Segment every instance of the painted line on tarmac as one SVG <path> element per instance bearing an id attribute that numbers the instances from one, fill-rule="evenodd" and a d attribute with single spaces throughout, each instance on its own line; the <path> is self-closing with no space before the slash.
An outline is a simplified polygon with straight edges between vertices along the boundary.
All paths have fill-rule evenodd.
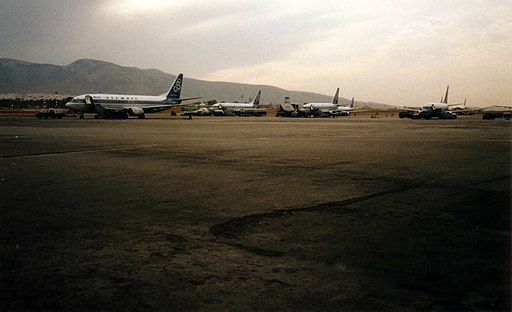
<path id="1" fill-rule="evenodd" d="M 48 152 L 32 153 L 24 154 L 6 155 L 0 156 L 0 159 L 20 158 L 37 157 L 53 156 L 58 155 L 74 154 L 97 153 L 95 152 L 113 151 L 126 150 L 142 148 L 149 148 L 159 146 L 155 144 L 149 145 L 142 145 L 113 147 L 96 149 L 73 150 L 69 151 L 58 151 Z"/>

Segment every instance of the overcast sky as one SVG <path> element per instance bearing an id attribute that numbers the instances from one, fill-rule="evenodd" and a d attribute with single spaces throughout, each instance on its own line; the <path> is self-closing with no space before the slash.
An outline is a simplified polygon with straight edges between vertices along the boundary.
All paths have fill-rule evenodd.
<path id="1" fill-rule="evenodd" d="M 390 104 L 417 106 L 429 101 L 439 101 L 449 83 L 451 103 L 463 102 L 467 96 L 469 106 L 512 105 L 512 0 L 315 0 L 310 1 L 296 0 L 104 0 L 0 0 L 0 57 L 19 59 L 32 62 L 66 65 L 79 58 L 90 58 L 143 68 L 155 68 L 174 75 L 182 71 L 186 77 L 209 80 L 271 85 L 291 90 L 308 91 L 331 95 L 340 87 L 340 96 Z"/>

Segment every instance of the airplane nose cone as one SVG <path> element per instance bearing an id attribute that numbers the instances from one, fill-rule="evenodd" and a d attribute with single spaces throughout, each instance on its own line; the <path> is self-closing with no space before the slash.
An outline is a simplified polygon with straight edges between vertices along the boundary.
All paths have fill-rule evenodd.
<path id="1" fill-rule="evenodd" d="M 68 102 L 64 105 L 67 107 L 67 108 L 73 111 L 75 111 L 79 110 L 76 103 Z"/>
<path id="2" fill-rule="evenodd" d="M 69 102 L 68 101 L 65 105 L 67 108 L 72 109 L 73 107 L 73 103 Z"/>

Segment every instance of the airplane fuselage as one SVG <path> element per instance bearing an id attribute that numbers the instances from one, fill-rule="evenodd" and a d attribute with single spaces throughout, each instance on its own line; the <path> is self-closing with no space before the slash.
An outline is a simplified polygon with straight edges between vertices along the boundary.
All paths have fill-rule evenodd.
<path id="1" fill-rule="evenodd" d="M 337 105 L 332 103 L 307 103 L 302 106 L 303 109 L 315 110 L 328 111 L 335 110 L 337 109 Z"/>
<path id="2" fill-rule="evenodd" d="M 164 96 L 127 95 L 115 94 L 85 94 L 74 97 L 71 101 L 66 104 L 67 107 L 75 111 L 85 113 L 96 113 L 95 106 L 98 105 L 117 111 L 121 111 L 127 108 L 137 107 L 142 108 L 153 106 L 164 105 L 169 104 L 169 107 L 163 107 L 158 111 L 164 110 L 171 107 L 172 102 L 167 102 L 166 97 Z M 94 105 L 91 104 L 87 104 L 85 100 L 86 96 L 90 96 L 92 98 Z M 151 111 L 157 111 L 159 110 L 153 109 Z"/>
<path id="3" fill-rule="evenodd" d="M 217 103 L 211 106 L 210 109 L 213 112 L 215 112 L 220 115 L 222 110 L 223 114 L 231 114 L 236 112 L 245 110 L 258 109 L 260 105 L 260 102 L 261 90 L 259 90 L 256 96 L 252 102 L 248 103 L 236 103 L 232 102 L 228 103 Z"/>
<path id="4" fill-rule="evenodd" d="M 210 109 L 212 110 L 223 109 L 235 110 L 238 109 L 248 109 L 255 108 L 255 106 L 251 103 L 218 103 L 213 105 L 212 105 Z"/>
<path id="5" fill-rule="evenodd" d="M 346 111 L 348 112 L 353 110 L 353 107 L 349 106 L 338 106 L 337 109 L 339 111 Z"/>
<path id="6" fill-rule="evenodd" d="M 422 108 L 422 109 L 417 115 L 415 119 L 423 118 L 424 119 L 429 119 L 435 117 L 439 118 L 440 119 L 455 119 L 458 117 L 448 111 L 449 105 L 445 103 L 426 103 Z"/>
<path id="7" fill-rule="evenodd" d="M 327 117 L 331 116 L 335 117 L 335 116 L 339 115 L 338 108 L 338 104 L 339 88 L 337 88 L 336 92 L 333 99 L 331 103 L 307 103 L 303 105 L 299 110 L 306 114 L 311 115 L 323 117 L 323 116 Z"/>
<path id="8" fill-rule="evenodd" d="M 449 105 L 445 103 L 433 102 L 432 103 L 428 103 L 424 104 L 422 108 L 424 109 L 441 110 L 447 110 L 449 107 Z"/>
<path id="9" fill-rule="evenodd" d="M 353 107 L 347 106 L 339 106 L 335 104 L 329 103 L 310 103 L 304 104 L 300 110 L 304 113 L 316 116 L 326 117 L 349 116 L 353 109 Z"/>

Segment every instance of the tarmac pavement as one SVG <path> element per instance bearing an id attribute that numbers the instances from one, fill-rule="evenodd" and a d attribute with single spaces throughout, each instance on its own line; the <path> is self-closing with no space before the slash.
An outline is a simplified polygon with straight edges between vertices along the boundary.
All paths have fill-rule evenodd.
<path id="1" fill-rule="evenodd" d="M 406 120 L 395 118 L 370 118 L 361 116 L 331 119 L 297 119 L 228 117 L 160 118 L 117 120 L 74 119 L 50 120 L 4 116 L 0 118 L 0 176 L 1 310 L 232 310 L 269 311 L 410 310 L 510 310 L 511 138 L 511 122 L 504 120 L 487 121 L 464 116 L 455 120 Z"/>

